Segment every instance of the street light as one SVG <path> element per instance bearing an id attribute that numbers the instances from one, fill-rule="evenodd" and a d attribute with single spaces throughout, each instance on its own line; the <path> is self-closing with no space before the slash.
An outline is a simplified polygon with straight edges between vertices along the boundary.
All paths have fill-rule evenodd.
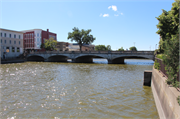
<path id="1" fill-rule="evenodd" d="M 157 44 L 155 45 L 155 49 L 156 51 Z"/>

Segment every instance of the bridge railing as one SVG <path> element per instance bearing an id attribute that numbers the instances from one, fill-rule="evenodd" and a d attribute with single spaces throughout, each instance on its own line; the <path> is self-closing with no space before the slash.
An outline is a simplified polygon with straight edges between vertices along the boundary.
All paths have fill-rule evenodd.
<path id="1" fill-rule="evenodd" d="M 119 54 L 123 53 L 124 54 L 125 53 L 130 54 L 134 53 L 132 54 L 154 54 L 154 51 L 42 51 L 40 52 L 32 52 L 29 54 L 47 54 L 45 53 L 54 54 L 65 54 L 70 53 L 68 54 L 72 53 L 76 54 L 77 52 L 77 54 L 82 53 L 87 54 L 88 53 L 92 53 L 93 54 L 94 53 L 99 54 L 103 54 L 103 53 L 107 54 L 108 53 Z"/>

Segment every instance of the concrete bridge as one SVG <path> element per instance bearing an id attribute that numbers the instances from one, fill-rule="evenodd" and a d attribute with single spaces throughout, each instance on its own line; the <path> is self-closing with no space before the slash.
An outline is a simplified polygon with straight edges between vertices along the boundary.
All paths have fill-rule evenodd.
<path id="1" fill-rule="evenodd" d="M 103 58 L 107 59 L 109 64 L 122 64 L 124 63 L 124 59 L 136 58 L 149 59 L 154 60 L 154 51 L 48 51 L 44 52 L 37 52 L 31 53 L 27 55 L 27 60 L 30 61 L 40 61 L 57 62 L 67 62 L 67 59 L 72 59 L 72 62 L 81 63 L 91 63 L 93 62 L 93 58 Z"/>

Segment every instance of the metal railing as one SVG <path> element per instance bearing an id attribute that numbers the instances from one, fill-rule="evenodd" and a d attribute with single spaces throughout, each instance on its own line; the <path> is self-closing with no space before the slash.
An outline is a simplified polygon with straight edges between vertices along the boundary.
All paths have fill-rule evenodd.
<path id="1" fill-rule="evenodd" d="M 160 67 L 159 65 L 159 70 L 163 75 L 164 76 L 167 78 L 168 78 L 168 75 L 166 70 L 165 69 L 166 66 L 163 62 L 163 60 L 155 57 L 155 60 L 159 63 Z M 177 77 L 177 81 L 179 81 L 180 83 L 179 77 L 179 71 L 177 75 L 178 75 Z"/>
<path id="2" fill-rule="evenodd" d="M 29 54 L 43 54 L 41 53 L 45 54 L 43 53 L 56 54 L 65 54 L 70 53 L 68 54 L 72 53 L 70 54 L 74 53 L 75 54 L 82 53 L 86 54 L 84 53 L 89 53 L 87 54 L 91 53 L 94 54 L 92 53 L 100 54 L 104 54 L 102 53 L 107 54 L 108 53 L 119 54 L 123 54 L 121 53 L 125 54 L 123 53 L 128 54 L 133 54 L 131 53 L 138 54 L 151 54 L 152 55 L 153 54 L 154 56 L 154 51 L 41 51 L 37 52 L 32 52 Z"/>

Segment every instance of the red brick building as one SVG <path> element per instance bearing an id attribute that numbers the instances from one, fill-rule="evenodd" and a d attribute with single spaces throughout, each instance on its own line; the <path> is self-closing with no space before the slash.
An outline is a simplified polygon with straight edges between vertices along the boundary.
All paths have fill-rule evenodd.
<path id="1" fill-rule="evenodd" d="M 34 29 L 30 30 L 21 31 L 24 32 L 23 37 L 24 45 L 24 49 L 27 51 L 38 50 L 42 49 L 40 48 L 41 46 L 41 44 L 45 42 L 45 39 L 48 39 L 52 37 L 53 38 L 57 41 L 57 34 L 55 33 L 49 32 L 49 29 L 48 29 L 45 31 L 41 29 Z"/>

